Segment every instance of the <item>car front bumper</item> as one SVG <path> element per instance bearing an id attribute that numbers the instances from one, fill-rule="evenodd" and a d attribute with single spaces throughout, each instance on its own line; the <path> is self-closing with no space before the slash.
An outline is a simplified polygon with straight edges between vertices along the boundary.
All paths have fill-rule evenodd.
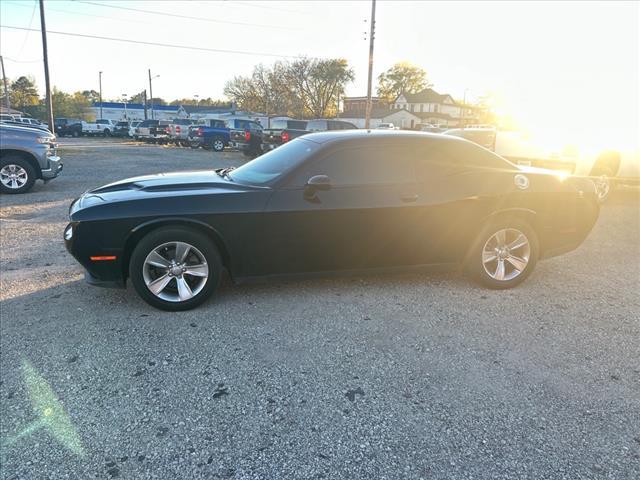
<path id="1" fill-rule="evenodd" d="M 41 169 L 41 177 L 45 182 L 57 177 L 61 173 L 63 169 L 63 164 L 59 156 L 54 155 L 52 156 L 46 156 L 46 163 L 49 168 Z"/>

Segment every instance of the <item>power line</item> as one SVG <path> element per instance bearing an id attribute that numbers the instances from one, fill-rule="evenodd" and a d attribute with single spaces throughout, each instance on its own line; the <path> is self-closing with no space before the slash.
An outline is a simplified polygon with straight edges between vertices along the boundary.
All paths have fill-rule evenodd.
<path id="1" fill-rule="evenodd" d="M 284 55 L 272 53 L 245 51 L 236 50 L 218 49 L 203 47 L 181 45 L 144 41 L 101 36 L 57 31 L 47 30 L 47 34 L 53 34 L 66 36 L 87 38 L 127 43 L 145 45 L 201 51 L 205 51 L 217 53 L 228 53 L 245 55 L 262 56 L 285 58 L 297 58 L 299 55 Z M 30 31 L 38 31 L 40 30 L 23 27 L 0 25 L 1 28 L 5 28 L 17 30 Z"/>
<path id="2" fill-rule="evenodd" d="M 35 63 L 42 62 L 43 59 L 31 60 L 19 60 L 4 56 L 4 59 L 8 60 L 15 63 Z M 31 31 L 40 31 L 35 29 Z"/>
<path id="3" fill-rule="evenodd" d="M 27 31 L 24 38 L 23 42 L 17 56 L 21 55 L 23 51 L 30 33 L 31 32 Z M 29 28 L 31 28 L 35 14 L 35 13 L 37 2 L 34 0 L 32 12 L 29 24 Z"/>
<path id="4" fill-rule="evenodd" d="M 92 14 L 74 11 L 67 10 L 63 9 L 53 8 L 47 4 L 47 12 L 51 11 L 75 15 L 111 20 L 136 23 L 142 23 L 150 25 L 152 23 L 142 21 L 137 19 L 123 18 L 111 16 L 101 15 Z M 2 5 L 6 4 L 10 4 L 17 7 L 28 8 L 28 5 L 24 5 L 15 0 L 2 0 Z"/>
<path id="5" fill-rule="evenodd" d="M 103 7 L 123 10 L 156 15 L 167 16 L 173 18 L 181 18 L 185 19 L 215 23 L 266 28 L 274 28 L 292 30 L 300 30 L 300 28 L 289 27 L 274 25 L 259 24 L 216 19 L 183 15 L 175 13 L 171 13 L 146 10 L 116 5 L 111 5 L 88 1 L 76 0 L 79 3 Z"/>

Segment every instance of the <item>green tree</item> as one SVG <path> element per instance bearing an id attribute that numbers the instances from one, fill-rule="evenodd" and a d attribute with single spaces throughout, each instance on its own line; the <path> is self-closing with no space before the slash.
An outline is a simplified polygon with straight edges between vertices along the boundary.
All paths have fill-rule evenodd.
<path id="1" fill-rule="evenodd" d="M 26 107 L 38 105 L 39 101 L 39 97 L 35 82 L 35 80 L 31 77 L 22 76 L 10 83 L 10 89 L 9 94 L 12 106 L 23 111 Z"/>
<path id="2" fill-rule="evenodd" d="M 91 103 L 98 102 L 100 101 L 100 93 L 94 90 L 85 90 L 80 93 Z"/>
<path id="3" fill-rule="evenodd" d="M 377 91 L 379 96 L 390 102 L 394 101 L 401 93 L 416 93 L 433 85 L 428 81 L 426 71 L 408 62 L 399 62 L 378 76 L 378 86 Z"/>
<path id="4" fill-rule="evenodd" d="M 66 117 L 79 118 L 85 120 L 91 119 L 92 113 L 90 109 L 91 103 L 81 90 L 72 94 L 70 94 L 62 91 L 54 87 L 52 93 L 53 107 L 54 115 L 57 117 Z"/>

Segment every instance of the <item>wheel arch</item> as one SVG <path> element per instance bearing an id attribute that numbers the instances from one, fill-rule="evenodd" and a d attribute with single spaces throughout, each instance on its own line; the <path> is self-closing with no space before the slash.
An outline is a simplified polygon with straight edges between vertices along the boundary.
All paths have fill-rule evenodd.
<path id="1" fill-rule="evenodd" d="M 490 223 L 510 219 L 523 221 L 532 228 L 537 236 L 540 252 L 542 254 L 544 243 L 542 226 L 538 213 L 531 209 L 519 207 L 512 207 L 494 211 L 485 217 L 479 224 L 475 234 L 475 238 L 470 244 L 465 254 L 463 264 L 468 264 L 470 257 L 477 242 L 477 239 L 484 230 Z"/>
<path id="2" fill-rule="evenodd" d="M 135 247 L 142 238 L 151 232 L 160 228 L 177 226 L 191 229 L 204 234 L 211 240 L 218 249 L 222 260 L 223 265 L 228 271 L 231 276 L 232 272 L 229 251 L 220 233 L 207 223 L 192 219 L 176 217 L 177 218 L 169 218 L 153 220 L 139 225 L 132 230 L 125 241 L 122 266 L 123 272 L 123 278 L 128 278 L 129 265 L 132 253 Z"/>
<path id="3" fill-rule="evenodd" d="M 590 172 L 589 176 L 597 176 L 605 174 L 608 174 L 613 177 L 617 176 L 621 162 L 621 154 L 614 150 L 608 150 L 601 153 L 597 158 Z"/>
<path id="4" fill-rule="evenodd" d="M 41 168 L 36 157 L 32 154 L 26 151 L 18 149 L 2 149 L 0 152 L 0 160 L 13 155 L 17 156 L 25 160 L 31 165 L 34 170 L 36 174 L 36 178 L 42 178 Z"/>

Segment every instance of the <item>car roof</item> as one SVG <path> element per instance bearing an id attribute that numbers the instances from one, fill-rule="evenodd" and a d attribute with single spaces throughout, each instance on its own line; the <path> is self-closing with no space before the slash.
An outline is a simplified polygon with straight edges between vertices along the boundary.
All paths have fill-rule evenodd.
<path id="1" fill-rule="evenodd" d="M 320 144 L 331 142 L 372 139 L 400 141 L 411 139 L 416 140 L 425 139 L 430 139 L 440 141 L 463 141 L 465 140 L 453 136 L 447 137 L 443 135 L 435 133 L 411 131 L 393 130 L 371 130 L 359 129 L 357 130 L 341 130 L 311 133 L 303 136 L 302 138 Z"/>

